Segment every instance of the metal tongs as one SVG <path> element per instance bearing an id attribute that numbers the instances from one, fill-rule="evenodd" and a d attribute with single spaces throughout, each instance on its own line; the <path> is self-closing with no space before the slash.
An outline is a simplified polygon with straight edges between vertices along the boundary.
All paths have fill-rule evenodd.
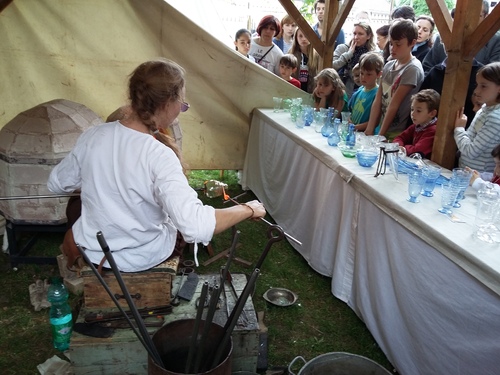
<path id="1" fill-rule="evenodd" d="M 135 321 L 135 326 L 129 316 L 121 306 L 114 294 L 109 287 L 106 282 L 95 267 L 86 254 L 84 249 L 78 244 L 76 245 L 85 261 L 89 266 L 119 310 L 148 353 L 157 365 L 162 368 L 165 369 L 162 359 L 147 330 L 146 326 L 137 309 L 119 271 L 111 251 L 100 230 L 96 235 L 98 241 L 102 249 L 111 269 L 112 270 L 126 300 L 130 311 Z"/>

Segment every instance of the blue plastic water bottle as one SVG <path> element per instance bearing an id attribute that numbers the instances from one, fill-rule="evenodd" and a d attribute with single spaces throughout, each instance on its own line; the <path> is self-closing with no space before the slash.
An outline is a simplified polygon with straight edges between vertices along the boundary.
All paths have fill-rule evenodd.
<path id="1" fill-rule="evenodd" d="M 71 309 L 67 301 L 68 301 L 69 294 L 63 283 L 61 278 L 55 276 L 51 281 L 51 285 L 49 286 L 47 298 L 51 305 L 49 316 L 52 329 L 54 347 L 61 351 L 66 351 L 69 347 L 72 330 L 72 316 Z"/>

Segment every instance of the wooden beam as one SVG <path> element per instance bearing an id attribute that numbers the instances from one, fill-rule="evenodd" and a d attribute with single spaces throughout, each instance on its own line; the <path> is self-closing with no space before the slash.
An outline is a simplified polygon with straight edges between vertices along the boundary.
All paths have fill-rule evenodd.
<path id="1" fill-rule="evenodd" d="M 467 41 L 479 22 L 479 18 L 482 2 L 475 0 L 458 0 L 455 15 L 450 42 L 445 45 L 448 56 L 446 69 L 442 92 L 438 118 L 438 124 L 436 132 L 432 155 L 432 160 L 445 168 L 452 169 L 454 165 L 456 149 L 456 145 L 453 135 L 454 127 L 457 111 L 463 106 L 465 102 L 472 64 L 472 58 L 463 54 L 464 41 Z"/>
<path id="2" fill-rule="evenodd" d="M 279 0 L 281 4 L 286 11 L 294 20 L 310 42 L 313 46 L 320 56 L 323 56 L 325 47 L 324 44 L 318 37 L 314 31 L 308 23 L 303 17 L 291 0 Z"/>
<path id="3" fill-rule="evenodd" d="M 434 20 L 440 35 L 441 40 L 445 43 L 445 45 L 449 44 L 451 40 L 451 33 L 453 22 L 451 15 L 446 6 L 444 0 L 426 0 L 427 5 L 429 9 Z"/>
<path id="4" fill-rule="evenodd" d="M 321 57 L 318 68 L 318 72 L 323 69 L 332 67 L 333 60 L 333 56 L 335 45 L 335 41 L 331 44 L 327 44 L 327 39 L 329 32 L 335 25 L 334 20 L 339 10 L 339 4 L 337 0 L 325 0 L 325 11 L 323 23 L 322 35 L 321 39 L 325 47 L 324 53 Z M 337 36 L 338 32 L 334 35 Z"/>
<path id="5" fill-rule="evenodd" d="M 495 6 L 492 11 L 478 26 L 470 36 L 464 45 L 464 49 L 463 54 L 470 56 L 475 56 L 479 51 L 493 36 L 500 28 L 500 6 Z"/>
<path id="6" fill-rule="evenodd" d="M 0 12 L 1 12 L 11 3 L 12 3 L 13 0 L 0 0 Z"/>
<path id="7" fill-rule="evenodd" d="M 331 29 L 329 31 L 328 36 L 326 40 L 326 45 L 334 45 L 336 38 L 340 31 L 354 4 L 355 0 L 347 0 L 343 2 L 343 3 L 334 20 L 333 20 Z M 337 0 L 330 0 L 335 1 Z"/>

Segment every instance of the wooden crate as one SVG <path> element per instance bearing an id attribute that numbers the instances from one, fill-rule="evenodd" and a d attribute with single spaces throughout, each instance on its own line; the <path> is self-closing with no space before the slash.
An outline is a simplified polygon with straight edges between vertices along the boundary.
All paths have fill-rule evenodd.
<path id="1" fill-rule="evenodd" d="M 147 353 L 134 334 L 130 329 L 117 329 L 112 337 L 103 339 L 90 337 L 73 332 L 70 345 L 70 356 L 75 375 L 102 374 L 147 374 Z M 233 342 L 232 371 L 243 371 L 256 372 L 259 348 L 259 326 L 252 300 L 250 297 L 245 306 L 244 310 L 248 320 L 245 326 L 237 326 L 232 335 Z M 195 303 L 201 292 L 202 285 L 205 280 L 212 283 L 215 277 L 219 279 L 219 275 L 200 275 L 197 289 L 191 301 L 181 301 L 180 305 L 173 308 L 173 313 L 165 316 L 165 324 L 182 319 L 194 319 L 196 315 Z M 223 326 L 228 318 L 224 300 L 221 301 L 220 307 L 215 313 L 214 322 Z M 246 277 L 242 274 L 233 274 L 233 282 L 237 291 L 241 293 L 246 282 Z M 85 314 L 92 310 L 84 307 L 80 312 L 77 322 L 82 322 Z M 174 293 L 177 289 L 180 277 L 179 277 L 174 280 Z M 152 333 L 157 330 L 154 328 L 147 329 Z M 230 289 L 226 286 L 226 292 L 230 293 Z M 109 309 L 113 312 L 117 309 Z"/>
<path id="2" fill-rule="evenodd" d="M 171 297 L 172 280 L 177 271 L 179 261 L 179 257 L 175 257 L 170 260 L 166 261 L 155 267 L 146 271 L 131 273 L 121 273 L 124 282 L 135 303 L 138 308 L 158 306 L 169 304 Z M 85 307 L 90 309 L 97 308 L 114 308 L 115 304 L 97 278 L 89 267 L 84 267 L 81 272 L 84 282 L 84 301 Z M 103 271 L 103 278 L 114 295 L 122 295 L 121 289 L 112 271 L 108 270 Z M 118 299 L 121 306 L 128 309 L 127 301 L 122 297 Z"/>

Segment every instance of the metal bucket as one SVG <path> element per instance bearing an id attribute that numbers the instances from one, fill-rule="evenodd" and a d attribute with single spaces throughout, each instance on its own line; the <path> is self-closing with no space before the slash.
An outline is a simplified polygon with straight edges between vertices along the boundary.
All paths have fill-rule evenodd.
<path id="1" fill-rule="evenodd" d="M 156 364 L 150 356 L 148 356 L 148 375 L 170 375 L 185 374 L 185 368 L 195 321 L 194 319 L 187 319 L 172 322 L 167 324 L 161 328 L 153 335 L 152 340 L 160 355 L 166 368 L 162 368 Z M 232 338 L 227 345 L 223 353 L 221 362 L 214 368 L 198 374 L 225 375 L 231 375 Z M 212 322 L 210 327 L 206 343 L 207 350 L 215 350 L 215 347 L 223 334 L 224 328 Z M 199 334 L 203 333 L 204 321 L 200 322 Z M 197 351 L 194 352 L 196 357 Z"/>
<path id="2" fill-rule="evenodd" d="M 297 374 L 300 375 L 328 375 L 332 374 L 339 375 L 391 375 L 391 372 L 390 372 L 377 363 L 365 357 L 353 354 L 341 352 L 334 352 L 321 355 L 306 363 L 306 360 L 300 356 L 297 357 L 290 363 L 288 368 L 289 374 L 295 375 L 295 373 L 291 370 L 297 360 L 302 360 L 304 365 Z"/>

